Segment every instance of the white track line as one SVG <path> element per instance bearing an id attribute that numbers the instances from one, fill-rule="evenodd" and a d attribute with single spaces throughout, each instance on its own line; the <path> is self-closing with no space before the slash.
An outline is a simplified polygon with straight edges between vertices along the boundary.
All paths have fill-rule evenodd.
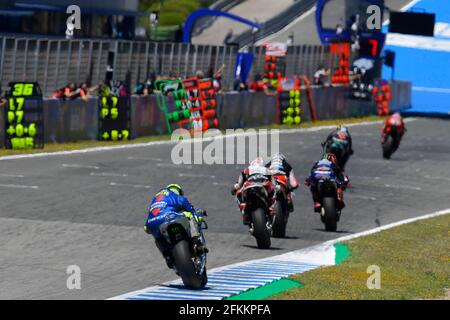
<path id="1" fill-rule="evenodd" d="M 152 186 L 146 185 L 132 184 L 120 183 L 112 182 L 108 185 L 113 186 L 124 187 L 137 188 L 141 188 L 148 189 L 152 188 Z"/>
<path id="2" fill-rule="evenodd" d="M 163 160 L 159 158 L 147 157 L 140 157 L 130 156 L 129 155 L 128 160 L 144 160 L 153 161 L 162 162 Z"/>
<path id="3" fill-rule="evenodd" d="M 346 196 L 352 198 L 358 198 L 367 200 L 376 201 L 377 199 L 376 197 L 368 196 L 359 195 L 357 194 L 347 193 Z"/>
<path id="4" fill-rule="evenodd" d="M 413 190 L 417 191 L 421 191 L 423 189 L 420 187 L 416 187 L 404 185 L 395 185 L 385 184 L 385 187 L 389 188 L 402 189 Z"/>
<path id="5" fill-rule="evenodd" d="M 168 163 L 157 163 L 156 165 L 157 167 L 170 168 L 178 168 L 187 169 L 191 169 L 194 168 L 190 165 L 188 165 L 180 164 L 180 165 Z"/>
<path id="6" fill-rule="evenodd" d="M 450 178 L 446 177 L 442 177 L 434 176 L 425 175 L 424 178 L 435 180 L 441 180 L 450 181 Z"/>
<path id="7" fill-rule="evenodd" d="M 180 177 L 184 177 L 201 178 L 208 178 L 215 179 L 215 177 L 214 175 L 198 174 L 179 173 L 178 176 Z"/>
<path id="8" fill-rule="evenodd" d="M 0 173 L 0 177 L 7 177 L 20 178 L 24 178 L 24 175 L 16 174 L 4 174 Z"/>
<path id="9" fill-rule="evenodd" d="M 77 168 L 88 169 L 92 169 L 96 170 L 101 169 L 97 166 L 82 165 L 74 164 L 62 164 L 62 167 L 69 168 Z"/>
<path id="10" fill-rule="evenodd" d="M 163 141 L 155 141 L 144 143 L 133 143 L 121 145 L 90 148 L 66 151 L 48 152 L 28 154 L 13 155 L 0 157 L 0 161 L 11 160 L 57 156 L 92 153 L 95 152 L 99 152 L 115 150 L 119 150 L 164 145 L 176 144 L 178 141 L 165 140 Z M 311 132 L 326 130 L 335 129 L 337 125 L 330 125 L 326 126 L 320 126 L 308 128 L 286 129 L 278 130 L 280 134 Z M 218 136 L 216 137 L 204 138 L 203 142 L 211 141 L 215 138 L 221 138 L 245 136 L 251 136 L 256 133 L 247 133 L 238 133 Z M 383 121 L 379 121 L 371 121 L 347 124 L 346 127 L 354 127 L 370 125 L 380 125 Z M 409 118 L 404 120 L 407 122 L 417 120 L 414 118 Z M 184 142 L 194 141 L 194 139 L 186 139 Z M 342 119 L 342 123 L 345 123 L 345 119 Z"/>
<path id="11" fill-rule="evenodd" d="M 40 187 L 38 186 L 30 186 L 24 185 L 8 184 L 0 184 L 0 187 L 9 188 L 26 189 L 37 189 Z"/>
<path id="12" fill-rule="evenodd" d="M 95 176 L 112 177 L 126 177 L 129 175 L 125 174 L 111 173 L 106 172 L 100 173 L 92 172 L 91 171 L 90 176 Z"/>

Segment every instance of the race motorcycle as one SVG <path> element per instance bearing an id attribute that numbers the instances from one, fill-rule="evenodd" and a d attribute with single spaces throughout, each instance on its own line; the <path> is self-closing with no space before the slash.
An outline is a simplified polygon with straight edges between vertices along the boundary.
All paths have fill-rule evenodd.
<path id="1" fill-rule="evenodd" d="M 270 248 L 271 244 L 272 227 L 273 215 L 270 209 L 274 202 L 274 190 L 272 182 L 270 178 L 261 174 L 254 174 L 249 176 L 248 180 L 244 184 L 241 190 L 236 195 L 236 200 L 242 213 L 250 217 L 250 226 L 249 231 L 255 238 L 259 249 L 266 249 Z"/>
<path id="2" fill-rule="evenodd" d="M 275 184 L 275 213 L 273 217 L 272 229 L 273 231 L 273 237 L 278 238 L 284 238 L 286 233 L 286 228 L 289 217 L 289 212 L 287 202 L 289 190 L 287 176 L 283 173 L 275 173 L 273 176 L 273 180 Z"/>
<path id="3" fill-rule="evenodd" d="M 319 197 L 318 201 L 321 203 L 321 207 L 320 211 L 321 219 L 325 226 L 325 230 L 333 232 L 337 230 L 337 223 L 340 218 L 341 212 L 338 207 L 338 190 L 340 183 L 338 179 L 332 170 L 326 167 L 322 167 L 314 171 L 311 178 L 311 183 L 315 184 L 317 188 Z"/>
<path id="4" fill-rule="evenodd" d="M 338 137 L 334 137 L 330 140 L 322 143 L 322 147 L 324 148 L 324 153 L 331 153 L 335 155 L 337 160 L 338 165 L 343 169 L 344 169 L 347 162 L 349 158 L 353 153 L 353 152 L 349 150 L 349 144 L 346 137 L 344 133 L 339 133 Z"/>
<path id="5" fill-rule="evenodd" d="M 383 127 L 382 132 L 382 139 L 381 141 L 383 154 L 383 158 L 389 159 L 392 155 L 398 148 L 400 144 L 403 134 L 403 130 L 401 125 L 394 122 L 394 123 L 387 122 L 387 124 Z"/>
<path id="6" fill-rule="evenodd" d="M 202 231 L 208 229 L 207 223 L 203 220 L 200 226 L 196 221 L 185 216 L 175 215 L 167 215 L 165 223 L 161 224 L 160 229 L 161 233 L 165 238 L 171 247 L 171 252 L 174 263 L 174 269 L 176 274 L 180 276 L 185 286 L 194 289 L 199 289 L 205 286 L 208 280 L 206 267 L 207 255 L 206 242 Z M 200 215 L 207 216 L 206 211 L 199 211 Z"/>

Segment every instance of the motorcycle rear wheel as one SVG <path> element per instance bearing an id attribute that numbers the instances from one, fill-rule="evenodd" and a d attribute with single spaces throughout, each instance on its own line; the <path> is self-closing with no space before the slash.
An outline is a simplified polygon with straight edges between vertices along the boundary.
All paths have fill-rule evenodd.
<path id="1" fill-rule="evenodd" d="M 263 249 L 269 249 L 271 245 L 270 233 L 268 229 L 266 224 L 267 222 L 265 212 L 261 207 L 252 212 L 253 230 L 253 235 L 256 239 L 258 248 Z"/>
<path id="2" fill-rule="evenodd" d="M 286 234 L 287 218 L 287 210 L 286 206 L 282 201 L 278 200 L 277 200 L 275 205 L 276 213 L 274 220 L 273 227 L 272 225 L 273 231 L 273 237 L 278 238 L 284 238 Z"/>
<path id="3" fill-rule="evenodd" d="M 337 229 L 337 219 L 336 202 L 335 198 L 330 197 L 327 197 L 323 198 L 323 206 L 324 212 L 323 219 L 325 226 L 325 230 L 328 231 L 335 232 Z"/>
<path id="4" fill-rule="evenodd" d="M 173 247 L 172 252 L 173 257 L 175 266 L 182 280 L 184 285 L 189 288 L 195 289 L 199 289 L 205 285 L 203 278 L 203 276 L 199 276 L 196 272 L 196 268 L 192 259 L 192 254 L 187 240 L 181 240 Z"/>

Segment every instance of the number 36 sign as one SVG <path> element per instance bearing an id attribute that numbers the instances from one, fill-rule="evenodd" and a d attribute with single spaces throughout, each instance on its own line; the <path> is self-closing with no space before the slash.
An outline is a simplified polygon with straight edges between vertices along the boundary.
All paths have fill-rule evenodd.
<path id="1" fill-rule="evenodd" d="M 8 104 L 5 110 L 5 148 L 11 149 L 43 148 L 44 144 L 43 117 L 43 109 L 42 94 L 39 86 L 37 82 L 10 82 L 6 96 Z"/>

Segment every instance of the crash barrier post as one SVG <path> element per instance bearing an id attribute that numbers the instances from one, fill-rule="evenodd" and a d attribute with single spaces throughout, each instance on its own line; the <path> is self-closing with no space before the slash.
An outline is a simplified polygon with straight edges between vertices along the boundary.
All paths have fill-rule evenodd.
<path id="1" fill-rule="evenodd" d="M 41 90 L 37 82 L 10 82 L 6 95 L 7 101 L 4 117 L 5 122 L 4 129 L 4 144 L 6 149 L 19 149 L 44 148 L 44 132 L 43 109 L 43 99 Z"/>
<path id="2" fill-rule="evenodd" d="M 131 116 L 130 97 L 118 97 L 114 95 L 105 95 L 99 97 L 98 102 L 99 100 L 98 131 L 98 140 L 109 141 L 116 141 L 127 140 L 131 138 L 130 136 L 131 122 L 130 120 Z"/>
<path id="3" fill-rule="evenodd" d="M 278 91 L 277 98 L 277 119 L 279 123 L 289 125 L 299 125 L 301 121 L 300 96 L 300 87 L 299 78 L 281 78 L 277 90 Z"/>
<path id="4" fill-rule="evenodd" d="M 350 42 L 332 42 L 330 48 L 330 65 L 333 72 L 331 78 L 331 82 L 334 84 L 349 84 L 350 82 L 349 76 L 350 56 Z"/>

